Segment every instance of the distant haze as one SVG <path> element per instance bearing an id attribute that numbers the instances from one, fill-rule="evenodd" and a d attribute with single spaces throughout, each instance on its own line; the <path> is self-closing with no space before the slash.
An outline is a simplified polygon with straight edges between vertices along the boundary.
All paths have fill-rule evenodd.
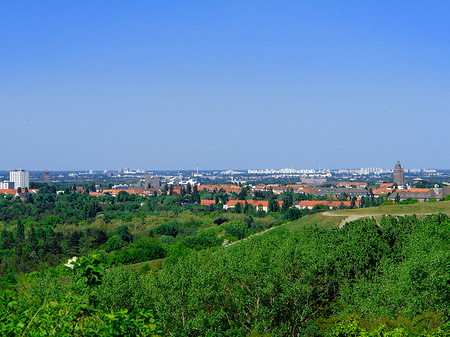
<path id="1" fill-rule="evenodd" d="M 67 170 L 136 168 L 153 169 L 206 169 L 267 168 L 323 168 L 374 167 L 393 168 L 398 158 L 408 168 L 450 168 L 448 132 L 450 119 L 450 1 L 444 1 L 271 1 L 98 1 L 22 1 L 3 3 L 0 8 L 0 106 L 2 145 L 1 171 L 20 167 L 29 170 Z"/>

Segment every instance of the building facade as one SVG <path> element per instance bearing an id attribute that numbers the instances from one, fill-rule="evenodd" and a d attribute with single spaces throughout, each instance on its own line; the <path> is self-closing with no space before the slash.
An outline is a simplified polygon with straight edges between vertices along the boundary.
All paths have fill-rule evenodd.
<path id="1" fill-rule="evenodd" d="M 14 189 L 14 183 L 9 181 L 4 181 L 0 182 L 0 189 Z"/>
<path id="2" fill-rule="evenodd" d="M 143 187 L 148 188 L 159 189 L 161 186 L 161 179 L 162 178 L 149 175 L 146 175 L 145 178 L 145 186 Z"/>
<path id="3" fill-rule="evenodd" d="M 16 169 L 10 171 L 10 177 L 9 181 L 14 183 L 14 187 L 15 189 L 22 188 L 29 188 L 29 173 L 22 169 Z"/>
<path id="4" fill-rule="evenodd" d="M 399 186 L 402 186 L 404 183 L 404 169 L 399 160 L 398 159 L 396 166 L 394 167 L 393 178 L 393 182 Z"/>

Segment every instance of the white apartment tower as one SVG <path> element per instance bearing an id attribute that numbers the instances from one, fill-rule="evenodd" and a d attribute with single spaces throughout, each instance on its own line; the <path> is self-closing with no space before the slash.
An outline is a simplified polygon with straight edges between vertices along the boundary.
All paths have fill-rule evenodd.
<path id="1" fill-rule="evenodd" d="M 10 177 L 9 181 L 14 183 L 14 187 L 15 189 L 22 188 L 29 188 L 29 173 L 22 169 L 16 169 L 10 171 Z"/>

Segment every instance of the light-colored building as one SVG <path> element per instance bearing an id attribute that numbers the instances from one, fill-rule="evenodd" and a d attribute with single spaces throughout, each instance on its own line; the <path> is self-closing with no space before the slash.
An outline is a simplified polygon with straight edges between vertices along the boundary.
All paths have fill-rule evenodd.
<path id="1" fill-rule="evenodd" d="M 29 173 L 22 169 L 16 169 L 10 171 L 10 177 L 9 181 L 14 183 L 14 187 L 15 189 L 22 188 L 29 188 Z"/>
<path id="2" fill-rule="evenodd" d="M 0 182 L 0 189 L 14 189 L 14 182 L 6 181 L 2 181 L 4 182 Z"/>
<path id="3" fill-rule="evenodd" d="M 244 208 L 246 204 L 252 205 L 257 210 L 261 210 L 267 212 L 269 211 L 269 201 L 265 200 L 256 201 L 252 200 L 230 200 L 229 202 L 222 207 L 226 210 L 230 208 L 235 208 L 238 203 L 240 203 L 242 207 L 243 208 Z M 282 208 L 283 202 L 284 201 L 277 201 L 278 203 L 278 207 Z"/>
<path id="4" fill-rule="evenodd" d="M 327 179 L 323 177 L 308 177 L 305 173 L 303 176 L 302 174 L 301 180 L 302 184 L 317 185 L 321 185 L 326 183 Z"/>
<path id="5" fill-rule="evenodd" d="M 302 201 L 294 202 L 294 207 L 295 207 L 299 209 L 312 209 L 316 206 L 320 205 L 324 205 L 330 209 L 337 209 L 341 207 L 351 207 L 351 201 L 313 201 L 306 200 Z M 355 201 L 354 207 L 359 207 L 360 202 L 359 201 Z"/>
<path id="6" fill-rule="evenodd" d="M 399 190 L 392 193 L 387 199 L 391 200 L 395 202 L 398 201 L 404 201 L 408 199 L 418 200 L 419 202 L 423 202 L 432 199 L 441 200 L 446 198 L 446 196 L 450 194 L 450 188 L 441 188 L 438 187 L 430 189 L 423 189 L 417 188 L 406 190 Z"/>

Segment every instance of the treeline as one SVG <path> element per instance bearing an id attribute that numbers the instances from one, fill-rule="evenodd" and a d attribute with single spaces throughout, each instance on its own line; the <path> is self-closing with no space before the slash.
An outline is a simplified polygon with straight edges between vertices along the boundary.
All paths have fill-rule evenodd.
<path id="1" fill-rule="evenodd" d="M 0 221 L 5 222 L 9 222 L 13 220 L 20 220 L 24 221 L 29 220 L 40 222 L 45 218 L 52 215 L 57 215 L 60 221 L 66 223 L 76 223 L 79 221 L 92 219 L 102 210 L 98 200 L 88 195 L 79 193 L 60 194 L 58 195 L 51 193 L 39 193 L 35 195 L 32 193 L 27 193 L 23 201 L 19 198 L 15 198 L 10 195 L 3 195 L 0 199 Z"/>
<path id="2" fill-rule="evenodd" d="M 380 225 L 371 218 L 348 223 L 342 229 L 323 229 L 313 225 L 292 233 L 280 228 L 228 247 L 215 247 L 198 251 L 192 250 L 182 258 L 174 259 L 161 270 L 154 270 L 145 264 L 136 270 L 129 267 L 119 266 L 106 269 L 104 264 L 109 254 L 104 252 L 97 257 L 98 284 L 91 287 L 91 311 L 108 326 L 104 315 L 111 312 L 124 311 L 124 321 L 152 311 L 161 335 L 192 336 L 444 336 L 450 335 L 450 263 L 450 217 L 438 213 L 421 219 L 414 216 L 382 218 Z M 40 319 L 40 313 L 50 302 L 59 308 L 69 300 L 64 295 L 80 296 L 80 271 L 76 274 L 69 273 L 67 267 L 60 266 L 43 272 L 25 275 L 18 280 L 19 287 L 4 282 L 3 287 L 15 292 L 2 304 L 0 322 L 8 321 L 7 317 L 17 317 L 26 327 L 35 314 Z M 27 306 L 28 317 L 11 316 L 12 302 Z M 169 238 L 181 229 L 174 224 L 162 228 Z M 85 322 L 86 326 L 97 329 L 97 325 Z M 91 319 L 84 316 L 81 321 Z"/>
<path id="3" fill-rule="evenodd" d="M 95 197 L 82 193 L 69 193 L 59 194 L 49 193 L 27 194 L 24 200 L 7 195 L 0 197 L 0 276 L 15 275 L 58 265 L 68 257 L 88 254 L 92 249 L 101 249 L 108 253 L 104 262 L 109 265 L 136 263 L 169 256 L 172 261 L 192 250 L 198 250 L 217 246 L 238 240 L 276 225 L 289 218 L 289 214 L 257 212 L 254 208 L 245 207 L 240 211 L 225 211 L 219 206 L 205 206 L 189 202 L 188 196 L 158 196 L 144 197 L 122 191 L 115 197 L 108 195 Z M 306 213 L 294 214 L 295 219 Z"/>
<path id="4" fill-rule="evenodd" d="M 329 209 L 323 205 L 317 205 L 311 210 L 292 207 L 295 201 L 318 197 L 288 192 L 276 196 L 272 191 L 257 192 L 253 195 L 248 187 L 243 187 L 239 193 L 228 194 L 220 190 L 199 192 L 196 186 L 183 188 L 181 195 L 170 195 L 170 186 L 164 195 L 141 196 L 120 191 L 117 196 L 105 195 L 94 197 L 86 193 L 74 193 L 75 186 L 64 186 L 65 193 L 56 194 L 57 186 L 42 184 L 38 194 L 29 193 L 22 199 L 6 195 L 0 196 L 0 275 L 15 275 L 57 265 L 70 256 L 87 254 L 93 249 L 102 249 L 109 253 L 107 264 L 135 263 L 155 258 L 169 257 L 169 261 L 176 259 L 190 251 L 211 248 L 239 240 L 288 220 L 294 220 L 313 213 Z M 257 209 L 246 201 L 252 199 L 259 200 L 264 199 L 268 200 L 268 212 Z M 225 211 L 222 205 L 230 199 L 242 200 L 236 206 Z M 381 200 L 371 198 L 361 198 L 361 205 L 373 206 Z M 217 200 L 215 205 L 205 206 L 198 203 L 200 199 Z M 145 254 L 138 254 L 145 244 L 149 246 Z M 96 186 L 92 184 L 86 191 Z M 278 201 L 283 201 L 281 207 Z"/>

